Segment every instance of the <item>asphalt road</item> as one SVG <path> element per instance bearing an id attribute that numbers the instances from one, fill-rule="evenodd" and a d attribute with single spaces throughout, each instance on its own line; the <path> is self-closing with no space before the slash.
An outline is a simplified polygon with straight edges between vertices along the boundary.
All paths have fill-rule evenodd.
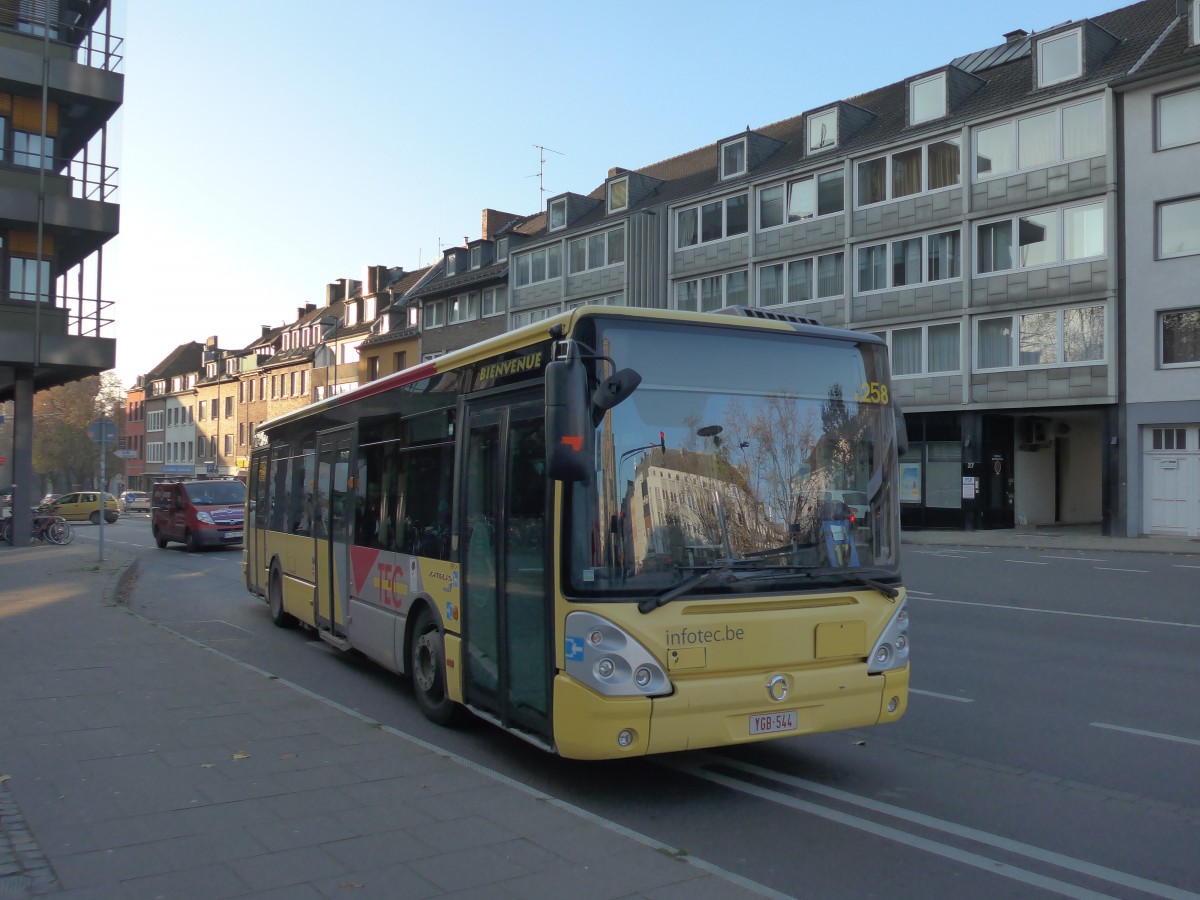
<path id="1" fill-rule="evenodd" d="M 238 551 L 187 554 L 182 547 L 154 548 L 147 519 L 134 515 L 106 528 L 106 544 L 135 549 L 143 563 L 131 607 L 143 616 L 363 713 L 787 895 L 830 897 L 1200 896 L 1200 589 L 1200 558 L 1159 555 L 907 547 L 904 568 L 912 598 L 913 688 L 908 715 L 893 726 L 789 739 L 733 750 L 691 753 L 616 763 L 583 763 L 553 758 L 482 723 L 442 730 L 421 718 L 405 682 L 354 655 L 342 655 L 302 631 L 281 631 L 270 624 L 265 604 L 244 591 Z M 97 528 L 78 526 L 77 541 L 95 541 Z"/>

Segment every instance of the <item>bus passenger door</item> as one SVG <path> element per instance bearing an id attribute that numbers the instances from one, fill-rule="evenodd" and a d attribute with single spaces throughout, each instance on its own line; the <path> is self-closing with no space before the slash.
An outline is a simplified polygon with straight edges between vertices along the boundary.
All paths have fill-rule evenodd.
<path id="1" fill-rule="evenodd" d="M 551 742 L 550 699 L 552 669 L 551 624 L 545 467 L 544 462 L 544 407 L 540 401 L 515 405 L 490 403 L 468 406 L 465 452 L 463 456 L 459 546 L 463 577 L 464 699 L 468 705 L 498 720 L 503 725 Z"/>
<path id="2" fill-rule="evenodd" d="M 343 428 L 318 434 L 318 454 L 314 493 L 312 497 L 313 547 L 316 566 L 315 617 L 319 632 L 329 633 L 336 637 L 344 636 L 347 604 L 349 546 L 353 531 L 355 494 L 349 480 L 353 428 Z"/>

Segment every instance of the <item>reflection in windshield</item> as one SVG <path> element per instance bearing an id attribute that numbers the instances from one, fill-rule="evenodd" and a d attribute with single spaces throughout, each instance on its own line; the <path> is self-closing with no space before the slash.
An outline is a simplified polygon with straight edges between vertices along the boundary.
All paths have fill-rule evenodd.
<path id="1" fill-rule="evenodd" d="M 898 531 L 892 465 L 885 464 L 894 442 L 892 412 L 886 401 L 887 380 L 882 347 L 759 334 L 750 339 L 711 329 L 603 323 L 603 353 L 638 370 L 644 380 L 632 397 L 604 415 L 597 432 L 597 476 L 590 485 L 573 486 L 571 564 L 573 587 L 580 592 L 635 595 L 668 590 L 703 569 L 789 566 L 894 571 Z M 727 590 L 730 579 L 711 579 L 706 589 Z"/>

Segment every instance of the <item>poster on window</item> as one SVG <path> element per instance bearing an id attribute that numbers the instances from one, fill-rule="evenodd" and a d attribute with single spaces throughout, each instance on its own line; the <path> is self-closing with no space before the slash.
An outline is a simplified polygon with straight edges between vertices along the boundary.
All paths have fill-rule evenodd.
<path id="1" fill-rule="evenodd" d="M 920 462 L 908 463 L 901 462 L 899 466 L 899 498 L 902 503 L 920 503 L 922 492 L 922 479 L 921 466 Z"/>

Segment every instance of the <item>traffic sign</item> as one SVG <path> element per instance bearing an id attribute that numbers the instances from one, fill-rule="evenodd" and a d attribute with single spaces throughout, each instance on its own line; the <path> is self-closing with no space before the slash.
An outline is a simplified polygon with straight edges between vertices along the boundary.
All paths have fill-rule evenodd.
<path id="1" fill-rule="evenodd" d="M 114 451 L 114 457 L 122 459 L 135 459 L 138 455 L 137 451 L 125 449 L 126 450 L 118 450 Z"/>
<path id="2" fill-rule="evenodd" d="M 91 421 L 87 427 L 87 434 L 90 440 L 94 443 L 116 444 L 117 440 L 116 422 L 102 418 Z"/>

